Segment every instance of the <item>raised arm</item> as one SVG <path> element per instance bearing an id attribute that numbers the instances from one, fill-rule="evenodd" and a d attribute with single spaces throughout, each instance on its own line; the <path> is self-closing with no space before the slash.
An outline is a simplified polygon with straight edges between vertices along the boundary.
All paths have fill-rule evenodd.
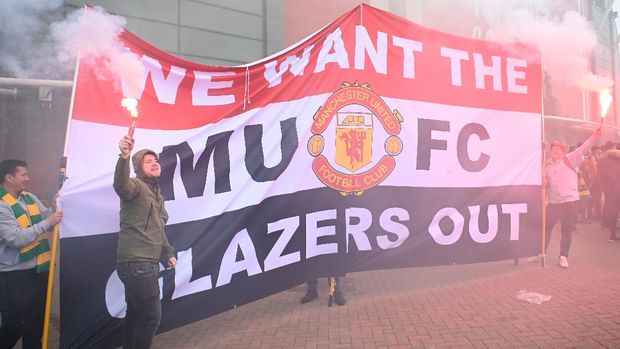
<path id="1" fill-rule="evenodd" d="M 589 150 L 600 137 L 602 133 L 602 127 L 598 127 L 588 139 L 580 146 L 570 153 L 566 154 L 566 157 L 570 160 L 572 164 L 576 167 L 580 165 L 584 158 L 585 153 Z"/>
<path id="2" fill-rule="evenodd" d="M 119 142 L 119 146 L 120 154 L 116 166 L 114 176 L 113 187 L 115 191 L 122 199 L 129 200 L 133 199 L 137 195 L 138 187 L 134 182 L 130 180 L 130 156 L 134 146 L 134 138 L 126 134 Z"/>

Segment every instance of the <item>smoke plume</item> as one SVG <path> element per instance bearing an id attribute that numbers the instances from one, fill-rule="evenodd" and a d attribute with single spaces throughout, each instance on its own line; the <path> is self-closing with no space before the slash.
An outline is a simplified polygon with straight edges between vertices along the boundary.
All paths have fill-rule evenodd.
<path id="1" fill-rule="evenodd" d="M 546 19 L 537 18 L 532 12 L 522 9 L 512 12 L 511 19 L 503 28 L 504 40 L 524 42 L 535 45 L 541 51 L 543 67 L 552 79 L 577 86 L 583 89 L 593 91 L 600 91 L 613 86 L 613 80 L 607 77 L 593 74 L 589 68 L 588 58 L 598 44 L 596 34 L 589 24 L 581 15 L 574 11 L 567 11 L 560 22 L 556 23 Z"/>
<path id="2" fill-rule="evenodd" d="M 2 51 L 0 55 L 0 70 L 12 77 L 23 78 L 67 79 L 72 77 L 78 55 L 82 63 L 90 65 L 95 71 L 98 78 L 112 80 L 118 83 L 121 76 L 125 82 L 124 91 L 127 96 L 134 96 L 136 87 L 129 82 L 139 81 L 143 73 L 143 67 L 139 58 L 125 48 L 118 39 L 126 24 L 125 18 L 109 14 L 101 7 L 80 8 L 64 18 L 64 0 L 3 0 L 0 6 L 0 35 Z"/>
<path id="3" fill-rule="evenodd" d="M 126 49 L 118 39 L 127 24 L 124 18 L 108 14 L 100 7 L 84 8 L 73 13 L 65 21 L 52 24 L 51 29 L 51 34 L 56 44 L 56 56 L 60 62 L 67 63 L 74 62 L 78 53 L 81 61 L 93 68 L 98 78 L 103 79 L 118 81 L 121 76 L 125 82 L 124 91 L 127 96 L 136 97 L 136 82 L 141 79 L 143 72 L 143 67 L 139 57 Z"/>
<path id="4" fill-rule="evenodd" d="M 498 40 L 509 42 L 521 42 L 533 45 L 541 52 L 543 67 L 552 79 L 576 86 L 586 90 L 599 92 L 612 86 L 614 82 L 611 78 L 594 74 L 590 70 L 588 61 L 598 44 L 596 32 L 589 22 L 573 9 L 560 1 L 540 0 L 509 0 L 499 1 L 477 0 L 468 0 L 470 6 L 474 6 L 484 18 L 492 18 L 490 22 Z"/>
<path id="5" fill-rule="evenodd" d="M 66 78 L 68 73 L 73 69 L 61 65 L 56 58 L 54 52 L 54 45 L 49 38 L 49 23 L 63 19 L 63 0 L 48 0 L 44 1 L 30 0 L 5 0 L 0 2 L 0 73 L 4 76 L 20 78 Z"/>

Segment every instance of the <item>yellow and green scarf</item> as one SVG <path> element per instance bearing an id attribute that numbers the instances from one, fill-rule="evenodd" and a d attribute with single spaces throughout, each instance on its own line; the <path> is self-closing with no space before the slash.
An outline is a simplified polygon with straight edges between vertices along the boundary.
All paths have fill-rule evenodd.
<path id="1" fill-rule="evenodd" d="M 11 207 L 20 228 L 24 229 L 42 221 L 41 213 L 37 205 L 30 195 L 26 191 L 19 194 L 26 204 L 28 212 L 26 212 L 13 196 L 7 192 L 4 188 L 0 187 L 0 198 Z M 50 252 L 49 242 L 47 238 L 47 232 L 40 234 L 36 240 L 26 246 L 20 248 L 20 262 L 24 262 L 36 257 L 36 269 L 37 273 L 45 272 L 49 269 L 50 257 Z"/>

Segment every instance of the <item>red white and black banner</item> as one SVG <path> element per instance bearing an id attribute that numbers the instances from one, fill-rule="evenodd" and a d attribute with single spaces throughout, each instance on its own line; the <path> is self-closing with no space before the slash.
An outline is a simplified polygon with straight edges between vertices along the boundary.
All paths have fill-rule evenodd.
<path id="1" fill-rule="evenodd" d="M 121 35 L 124 45 L 141 58 L 145 71 L 137 96 L 140 115 L 135 135 L 136 149 L 149 148 L 159 153 L 162 165 L 161 185 L 170 219 L 165 232 L 178 253 L 178 267 L 161 276 L 163 315 L 159 331 L 166 331 L 290 288 L 316 277 L 365 270 L 492 261 L 535 255 L 539 251 L 541 238 L 541 73 L 538 53 L 525 45 L 492 43 L 457 37 L 426 28 L 363 4 L 297 45 L 264 60 L 240 67 L 215 67 L 188 62 L 153 47 L 126 31 Z M 112 188 L 118 141 L 126 132 L 131 117 L 121 105 L 125 82 L 102 80 L 87 66 L 79 66 L 68 146 L 68 178 L 61 197 L 65 216 L 61 228 L 61 348 L 111 347 L 119 345 L 120 326 L 125 313 L 123 286 L 115 271 L 119 201 Z"/>

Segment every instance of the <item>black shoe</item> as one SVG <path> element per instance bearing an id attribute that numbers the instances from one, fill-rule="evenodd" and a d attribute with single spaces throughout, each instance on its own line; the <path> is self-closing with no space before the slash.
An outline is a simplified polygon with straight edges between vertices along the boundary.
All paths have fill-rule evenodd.
<path id="1" fill-rule="evenodd" d="M 308 303 L 318 298 L 318 294 L 316 291 L 312 292 L 313 291 L 309 291 L 301 298 L 300 302 L 303 304 Z"/>
<path id="2" fill-rule="evenodd" d="M 342 306 L 346 304 L 346 301 L 344 296 L 342 292 L 336 292 L 334 295 L 334 301 L 337 305 Z"/>

